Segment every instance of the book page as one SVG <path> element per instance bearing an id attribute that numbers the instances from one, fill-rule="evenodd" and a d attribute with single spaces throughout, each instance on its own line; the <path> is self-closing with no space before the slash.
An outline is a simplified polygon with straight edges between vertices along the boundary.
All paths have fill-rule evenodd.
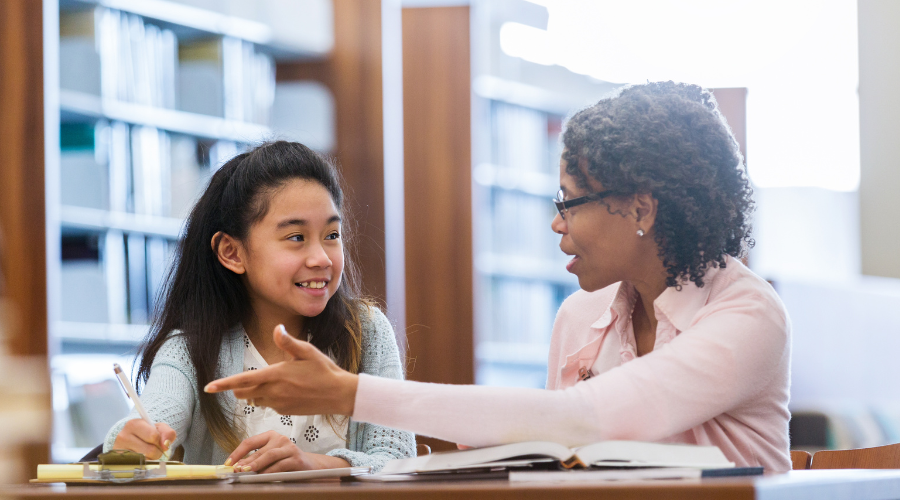
<path id="1" fill-rule="evenodd" d="M 524 442 L 476 449 L 436 453 L 408 459 L 393 460 L 387 463 L 381 473 L 392 474 L 460 469 L 520 457 L 532 456 L 536 457 L 547 457 L 562 461 L 569 459 L 573 452 L 564 446 L 557 443 L 547 442 Z"/>
<path id="2" fill-rule="evenodd" d="M 645 467 L 676 467 L 719 468 L 734 467 L 734 464 L 727 459 L 718 447 L 681 444 L 667 444 L 630 441 L 607 441 L 589 445 L 576 449 L 575 456 L 586 466 L 605 466 L 626 467 L 630 466 Z"/>

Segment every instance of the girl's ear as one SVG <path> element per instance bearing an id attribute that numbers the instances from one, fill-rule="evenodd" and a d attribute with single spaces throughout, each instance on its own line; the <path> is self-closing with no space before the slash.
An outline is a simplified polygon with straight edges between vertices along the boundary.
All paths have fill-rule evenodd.
<path id="1" fill-rule="evenodd" d="M 215 253 L 220 263 L 226 268 L 237 274 L 243 274 L 246 272 L 245 265 L 246 260 L 243 247 L 240 242 L 224 232 L 220 231 L 213 235 L 211 242 L 211 248 Z"/>

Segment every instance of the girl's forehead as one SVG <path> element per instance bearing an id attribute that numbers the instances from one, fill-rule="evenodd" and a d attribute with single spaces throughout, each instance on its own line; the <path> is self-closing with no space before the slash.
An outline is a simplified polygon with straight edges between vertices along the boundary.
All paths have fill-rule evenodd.
<path id="1" fill-rule="evenodd" d="M 326 222 L 339 215 L 338 210 L 328 190 L 317 182 L 298 179 L 290 181 L 270 195 L 269 209 L 265 219 L 274 220 L 279 220 L 285 217 L 299 217 L 309 222 Z"/>

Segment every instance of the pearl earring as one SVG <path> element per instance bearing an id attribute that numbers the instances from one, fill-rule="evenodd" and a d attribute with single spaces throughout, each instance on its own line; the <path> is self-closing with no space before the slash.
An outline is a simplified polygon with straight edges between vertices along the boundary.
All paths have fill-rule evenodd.
<path id="1" fill-rule="evenodd" d="M 640 237 L 643 237 L 645 233 L 644 232 L 642 229 L 638 229 L 637 231 L 637 235 Z"/>

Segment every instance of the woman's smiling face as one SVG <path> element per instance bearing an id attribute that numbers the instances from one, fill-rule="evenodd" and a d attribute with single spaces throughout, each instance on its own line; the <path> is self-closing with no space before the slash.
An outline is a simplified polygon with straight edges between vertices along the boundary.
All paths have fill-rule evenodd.
<path id="1" fill-rule="evenodd" d="M 269 195 L 268 210 L 265 216 L 252 226 L 244 246 L 246 257 L 244 279 L 255 308 L 260 307 L 286 313 L 312 317 L 321 313 L 340 285 L 344 262 L 340 215 L 328 191 L 318 183 L 295 178 Z"/>

